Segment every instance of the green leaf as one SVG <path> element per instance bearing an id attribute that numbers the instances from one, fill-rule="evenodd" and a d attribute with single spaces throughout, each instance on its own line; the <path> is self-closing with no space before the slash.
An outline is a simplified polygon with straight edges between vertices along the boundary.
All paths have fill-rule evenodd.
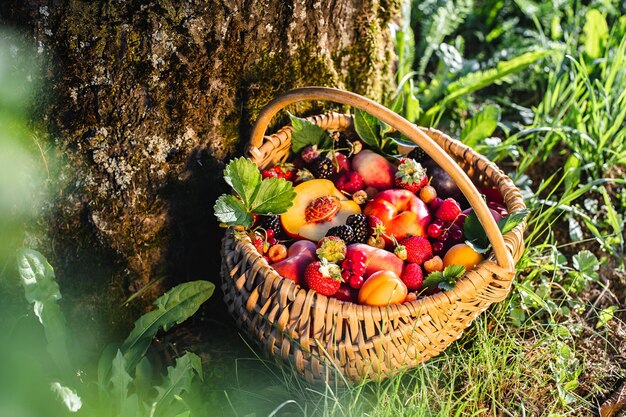
<path id="1" fill-rule="evenodd" d="M 121 349 L 127 362 L 128 369 L 133 369 L 146 352 L 153 338 L 161 327 L 165 332 L 173 325 L 184 321 L 195 313 L 198 309 L 213 293 L 215 285 L 207 281 L 193 281 L 178 285 L 159 298 L 154 303 L 155 310 L 145 314 L 136 321 L 134 328 L 122 345 Z"/>
<path id="2" fill-rule="evenodd" d="M 193 353 L 187 352 L 181 357 L 177 358 L 176 363 L 174 367 L 168 367 L 168 374 L 162 385 L 156 388 L 158 393 L 153 406 L 156 415 L 164 415 L 165 410 L 174 403 L 183 392 L 189 391 L 194 376 L 202 377 L 202 365 L 199 357 Z"/>
<path id="3" fill-rule="evenodd" d="M 460 265 L 450 265 L 442 271 L 438 271 L 432 272 L 423 280 L 423 288 L 435 288 L 437 287 L 443 290 L 450 290 L 454 288 L 456 281 L 464 275 L 466 271 L 464 266 Z"/>
<path id="4" fill-rule="evenodd" d="M 398 145 L 409 147 L 414 147 L 417 145 L 413 141 L 404 135 L 398 132 L 396 133 L 398 134 L 390 135 L 388 137 L 389 139 Z"/>
<path id="5" fill-rule="evenodd" d="M 34 312 L 43 326 L 48 345 L 47 349 L 61 372 L 66 373 L 72 372 L 67 346 L 67 331 L 65 318 L 58 303 L 61 296 L 53 268 L 42 254 L 34 250 L 20 248 L 17 252 L 17 265 L 26 300 L 33 305 Z"/>
<path id="6" fill-rule="evenodd" d="M 111 378 L 112 391 L 111 389 L 113 403 L 117 404 L 120 410 L 122 408 L 128 397 L 128 392 L 129 386 L 132 381 L 132 378 L 127 371 L 126 361 L 122 352 L 119 349 L 112 363 Z"/>
<path id="7" fill-rule="evenodd" d="M 565 163 L 564 168 L 564 179 L 565 187 L 568 191 L 572 189 L 579 184 L 580 180 L 580 175 L 581 171 L 580 166 L 580 161 L 578 157 L 573 152 L 568 158 Z"/>
<path id="8" fill-rule="evenodd" d="M 398 114 L 401 114 L 403 109 L 404 99 L 403 94 L 400 93 L 392 100 L 388 107 L 392 111 Z M 392 130 L 391 126 L 379 120 L 380 132 L 381 136 L 384 136 Z"/>
<path id="9" fill-rule="evenodd" d="M 593 253 L 588 250 L 582 250 L 577 254 L 572 257 L 573 265 L 576 270 L 586 279 L 592 281 L 597 281 L 598 277 L 597 271 L 599 270 L 599 262 L 597 258 Z"/>
<path id="10" fill-rule="evenodd" d="M 366 144 L 375 149 L 380 149 L 382 140 L 379 133 L 379 123 L 378 119 L 363 111 L 356 109 L 354 116 L 354 127 L 357 134 Z"/>
<path id="11" fill-rule="evenodd" d="M 224 194 L 218 198 L 214 206 L 214 212 L 219 221 L 230 226 L 239 225 L 247 228 L 253 225 L 253 216 L 249 213 L 241 200 L 234 196 L 229 194 Z"/>
<path id="12" fill-rule="evenodd" d="M 480 253 L 484 253 L 490 245 L 489 241 L 484 229 L 477 216 L 475 211 L 471 210 L 465 220 L 463 225 L 464 233 L 467 243 Z"/>
<path id="13" fill-rule="evenodd" d="M 606 19 L 599 10 L 591 8 L 587 12 L 585 16 L 585 23 L 583 28 L 584 38 L 585 40 L 584 45 L 585 51 L 590 59 L 598 59 L 603 55 L 606 42 L 609 35 L 609 29 Z"/>
<path id="14" fill-rule="evenodd" d="M 253 199 L 258 187 L 262 180 L 262 178 L 258 168 L 252 161 L 244 157 L 240 157 L 231 161 L 224 169 L 224 179 L 242 199 L 244 206 L 248 207 Z"/>
<path id="15" fill-rule="evenodd" d="M 501 111 L 499 106 L 494 104 L 495 105 L 487 105 L 473 117 L 467 121 L 461 133 L 461 141 L 471 147 L 475 147 L 479 141 L 491 136 L 497 127 L 498 121 L 499 123 Z"/>
<path id="16" fill-rule="evenodd" d="M 523 222 L 526 217 L 529 213 L 529 209 L 524 209 L 520 211 L 510 214 L 502 219 L 497 223 L 500 230 L 502 234 L 506 234 L 512 230 L 517 226 Z"/>
<path id="17" fill-rule="evenodd" d="M 331 140 L 326 131 L 317 125 L 305 119 L 294 116 L 290 114 L 289 115 L 293 129 L 292 132 L 291 147 L 294 153 L 298 153 L 305 147 L 311 145 L 317 145 L 323 148 L 329 147 L 331 144 Z"/>
<path id="18" fill-rule="evenodd" d="M 605 326 L 612 318 L 613 320 L 614 315 L 618 308 L 618 307 L 614 305 L 608 307 L 604 309 L 599 312 L 598 317 L 599 319 L 597 324 L 596 325 L 596 329 Z"/>
<path id="19" fill-rule="evenodd" d="M 148 398 L 150 391 L 153 387 L 152 383 L 153 371 L 152 366 L 150 362 L 147 357 L 143 357 L 139 362 L 135 370 L 135 377 L 133 382 L 134 390 L 140 398 Z"/>
<path id="20" fill-rule="evenodd" d="M 292 183 L 284 179 L 272 178 L 265 178 L 262 182 L 258 192 L 254 200 L 251 204 L 251 212 L 258 214 L 264 214 L 271 215 L 285 213 L 293 204 L 293 200 L 296 194 Z"/>

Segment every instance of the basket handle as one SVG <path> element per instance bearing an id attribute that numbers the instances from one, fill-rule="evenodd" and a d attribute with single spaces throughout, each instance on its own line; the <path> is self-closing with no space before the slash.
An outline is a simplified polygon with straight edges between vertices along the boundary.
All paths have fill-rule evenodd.
<path id="1" fill-rule="evenodd" d="M 505 245 L 503 237 L 485 202 L 481 197 L 478 191 L 467 175 L 442 148 L 415 125 L 396 113 L 373 101 L 357 94 L 333 88 L 323 87 L 305 87 L 291 90 L 275 98 L 262 109 L 251 133 L 250 146 L 257 148 L 261 146 L 267 127 L 273 116 L 285 107 L 296 102 L 313 100 L 330 101 L 340 103 L 361 109 L 396 129 L 418 145 L 443 169 L 450 175 L 475 211 L 494 250 L 497 262 L 504 269 L 511 272 L 515 272 L 515 265 L 511 254 Z"/>

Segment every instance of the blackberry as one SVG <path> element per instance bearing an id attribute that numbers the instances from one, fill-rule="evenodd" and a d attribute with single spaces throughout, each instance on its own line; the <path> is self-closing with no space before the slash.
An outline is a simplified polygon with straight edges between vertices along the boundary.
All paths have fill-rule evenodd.
<path id="1" fill-rule="evenodd" d="M 267 230 L 273 230 L 276 236 L 282 232 L 282 229 L 279 215 L 269 215 L 267 216 L 263 216 L 261 223 L 261 227 L 262 227 Z"/>
<path id="2" fill-rule="evenodd" d="M 367 217 L 362 214 L 355 214 L 348 216 L 345 224 L 349 226 L 354 230 L 355 239 L 354 237 L 355 242 L 364 243 L 367 241 L 368 235 L 368 224 Z"/>
<path id="3" fill-rule="evenodd" d="M 422 162 L 427 160 L 430 159 L 430 158 L 422 148 L 418 146 L 416 146 L 408 155 L 409 158 L 413 159 L 417 162 Z"/>
<path id="4" fill-rule="evenodd" d="M 339 226 L 333 227 L 327 231 L 326 236 L 336 236 L 342 239 L 347 245 L 355 242 L 355 235 L 354 231 L 351 226 L 345 225 L 341 225 Z"/>
<path id="5" fill-rule="evenodd" d="M 335 171 L 335 167 L 330 159 L 323 156 L 320 156 L 313 161 L 310 166 L 310 170 L 316 178 L 322 179 L 326 179 L 330 177 Z"/>

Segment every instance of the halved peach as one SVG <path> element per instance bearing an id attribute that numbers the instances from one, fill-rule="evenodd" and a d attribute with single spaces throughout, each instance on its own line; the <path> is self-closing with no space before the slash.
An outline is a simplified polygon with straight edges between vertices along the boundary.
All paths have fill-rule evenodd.
<path id="1" fill-rule="evenodd" d="M 293 201 L 293 206 L 286 212 L 280 216 L 282 225 L 287 234 L 292 237 L 308 239 L 317 242 L 323 237 L 330 228 L 345 224 L 347 217 L 353 214 L 360 214 L 361 210 L 358 204 L 352 200 L 350 200 L 335 187 L 332 181 L 324 179 L 316 179 L 303 182 L 294 188 L 296 195 Z M 328 205 L 327 210 L 324 210 L 324 204 Z"/>

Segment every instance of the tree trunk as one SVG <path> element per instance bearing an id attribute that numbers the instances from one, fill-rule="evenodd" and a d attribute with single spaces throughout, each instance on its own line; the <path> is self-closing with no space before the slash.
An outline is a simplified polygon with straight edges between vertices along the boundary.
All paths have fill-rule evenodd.
<path id="1" fill-rule="evenodd" d="M 34 38 L 42 64 L 45 85 L 38 111 L 62 160 L 55 179 L 56 196 L 41 223 L 48 239 L 39 243 L 43 252 L 52 256 L 63 288 L 83 294 L 96 309 L 111 297 L 109 314 L 115 314 L 120 298 L 161 276 L 178 280 L 205 279 L 218 280 L 220 231 L 211 209 L 216 196 L 225 191 L 220 174 L 225 159 L 242 151 L 249 128 L 263 106 L 277 94 L 298 86 L 319 85 L 339 87 L 382 101 L 393 85 L 393 51 L 388 24 L 399 11 L 399 0 L 264 0 L 178 1 L 62 0 L 11 1 L 0 12 L 0 21 L 18 26 Z M 291 110 L 308 114 L 321 110 L 310 102 Z"/>

